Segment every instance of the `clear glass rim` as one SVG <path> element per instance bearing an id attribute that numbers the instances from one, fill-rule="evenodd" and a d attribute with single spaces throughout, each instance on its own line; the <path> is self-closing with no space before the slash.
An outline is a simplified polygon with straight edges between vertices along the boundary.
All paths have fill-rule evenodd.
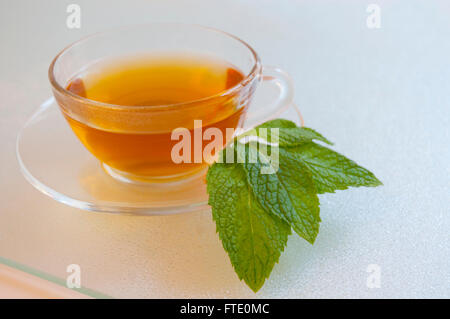
<path id="1" fill-rule="evenodd" d="M 197 24 L 175 23 L 158 22 L 156 23 L 138 24 L 112 28 L 105 31 L 98 32 L 84 37 L 72 43 L 59 52 L 52 61 L 49 67 L 48 74 L 51 85 L 56 91 L 72 99 L 74 99 L 82 103 L 87 103 L 90 105 L 104 108 L 125 109 L 133 108 L 146 109 L 162 109 L 185 106 L 190 106 L 216 99 L 216 98 L 229 96 L 239 91 L 259 75 L 262 69 L 260 59 L 255 50 L 247 43 L 241 39 L 227 32 L 217 29 Z M 228 89 L 213 95 L 199 99 L 178 103 L 161 105 L 137 106 L 120 105 L 101 102 L 89 99 L 78 95 L 68 90 L 59 84 L 56 79 L 54 73 L 55 64 L 62 55 L 79 44 L 93 38 L 107 34 L 134 28 L 143 28 L 156 25 L 161 26 L 179 26 L 194 27 L 199 29 L 217 33 L 237 41 L 246 47 L 251 53 L 254 59 L 254 63 L 252 68 L 248 74 L 238 83 L 232 87 Z"/>

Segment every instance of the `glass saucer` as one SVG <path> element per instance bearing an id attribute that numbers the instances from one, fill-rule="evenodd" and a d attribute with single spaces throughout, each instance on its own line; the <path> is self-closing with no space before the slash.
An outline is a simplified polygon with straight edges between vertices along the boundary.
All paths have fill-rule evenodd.
<path id="1" fill-rule="evenodd" d="M 205 180 L 206 170 L 181 181 L 166 183 L 129 184 L 115 179 L 106 172 L 100 162 L 88 152 L 76 137 L 63 117 L 53 97 L 44 102 L 21 129 L 17 138 L 16 151 L 21 171 L 27 180 L 38 190 L 56 200 L 70 206 L 93 212 L 124 213 L 144 215 L 164 215 L 205 210 L 209 210 L 208 199 Z M 303 124 L 300 113 L 295 105 L 290 105 L 280 116 L 294 121 L 298 124 Z"/>

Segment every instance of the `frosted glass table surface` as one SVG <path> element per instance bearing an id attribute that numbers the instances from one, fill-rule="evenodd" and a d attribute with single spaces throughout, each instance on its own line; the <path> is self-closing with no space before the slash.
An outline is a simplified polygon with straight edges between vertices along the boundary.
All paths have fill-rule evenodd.
<path id="1" fill-rule="evenodd" d="M 81 265 L 83 286 L 113 297 L 276 297 L 333 297 L 450 297 L 449 195 L 450 153 L 449 147 L 450 91 L 450 3 L 446 1 L 375 1 L 381 7 L 381 29 L 369 29 L 366 24 L 368 3 L 361 1 L 270 1 L 266 0 L 222 1 L 77 1 L 81 8 L 81 29 L 70 29 L 65 26 L 67 1 L 21 1 L 0 2 L 0 257 L 63 279 L 67 276 L 66 267 L 70 264 Z M 64 206 L 38 192 L 21 177 L 15 155 L 15 138 L 19 129 L 37 106 L 51 94 L 47 78 L 48 65 L 57 52 L 71 42 L 85 35 L 114 26 L 155 21 L 174 21 L 207 25 L 227 31 L 246 40 L 257 50 L 265 64 L 276 65 L 290 72 L 295 82 L 296 99 L 307 124 L 335 142 L 335 149 L 373 171 L 384 183 L 383 188 L 355 189 L 320 196 L 322 222 L 319 236 L 313 247 L 296 236 L 291 236 L 287 247 L 266 284 L 256 295 L 237 279 L 218 238 L 209 212 L 203 212 L 165 217 L 138 217 L 90 213 Z M 367 269 L 373 263 L 381 268 L 381 288 L 367 288 Z"/>

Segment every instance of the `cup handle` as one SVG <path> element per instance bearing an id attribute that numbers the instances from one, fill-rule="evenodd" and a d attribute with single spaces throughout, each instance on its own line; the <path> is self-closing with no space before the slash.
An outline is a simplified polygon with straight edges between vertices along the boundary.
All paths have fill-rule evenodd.
<path id="1" fill-rule="evenodd" d="M 289 74 L 279 68 L 268 66 L 264 66 L 262 72 L 262 77 L 261 75 L 262 82 L 270 83 L 276 85 L 279 89 L 279 97 L 273 102 L 271 107 L 268 106 L 264 108 L 264 112 L 260 110 L 256 111 L 252 111 L 251 105 L 244 124 L 246 128 L 251 128 L 263 123 L 264 122 L 272 119 L 278 116 L 286 110 L 293 103 L 293 82 Z"/>

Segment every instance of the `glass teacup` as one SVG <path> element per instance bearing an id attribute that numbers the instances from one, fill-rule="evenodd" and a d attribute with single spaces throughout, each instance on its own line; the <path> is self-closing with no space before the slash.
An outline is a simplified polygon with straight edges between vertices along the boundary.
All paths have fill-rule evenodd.
<path id="1" fill-rule="evenodd" d="M 184 179 L 204 170 L 208 163 L 207 159 L 202 157 L 200 161 L 194 158 L 197 140 L 193 136 L 202 136 L 210 128 L 220 129 L 224 137 L 222 146 L 232 137 L 227 130 L 258 124 L 282 112 L 292 101 L 292 87 L 289 77 L 279 69 L 262 67 L 258 55 L 248 44 L 234 36 L 221 31 L 196 25 L 174 24 L 150 24 L 141 26 L 125 27 L 89 36 L 69 46 L 56 56 L 50 66 L 49 76 L 55 98 L 64 116 L 79 139 L 90 152 L 101 161 L 106 171 L 116 178 L 130 182 L 163 182 Z M 118 61 L 139 61 L 157 61 L 162 64 L 163 57 L 181 58 L 195 57 L 193 72 L 171 79 L 167 69 L 146 65 L 145 72 L 119 72 L 109 81 L 97 82 L 91 85 L 86 83 L 86 74 L 103 73 L 107 64 L 110 68 Z M 251 113 L 250 106 L 256 87 L 263 80 L 272 81 L 281 89 L 278 99 L 263 112 Z M 190 134 L 192 151 L 185 161 L 174 161 L 172 150 L 179 141 L 173 139 L 173 133 L 185 128 Z M 127 105 L 129 91 L 121 96 L 114 95 L 125 86 L 145 94 L 146 100 Z M 217 73 L 206 72 L 208 68 L 201 66 L 211 60 L 226 62 L 227 68 L 217 68 Z M 222 90 L 218 84 L 210 93 L 192 94 L 193 82 L 197 81 L 195 87 L 197 91 L 204 91 L 214 83 L 225 83 Z M 173 92 L 161 83 L 180 83 Z M 234 82 L 229 82 L 230 74 L 240 74 Z M 120 89 L 106 91 L 104 87 L 115 87 Z M 152 80 L 161 74 L 161 82 Z M 200 141 L 202 154 L 205 144 Z M 186 75 L 186 82 L 178 81 Z M 137 92 L 132 92 L 134 102 Z M 199 79 L 198 74 L 204 74 Z"/>

